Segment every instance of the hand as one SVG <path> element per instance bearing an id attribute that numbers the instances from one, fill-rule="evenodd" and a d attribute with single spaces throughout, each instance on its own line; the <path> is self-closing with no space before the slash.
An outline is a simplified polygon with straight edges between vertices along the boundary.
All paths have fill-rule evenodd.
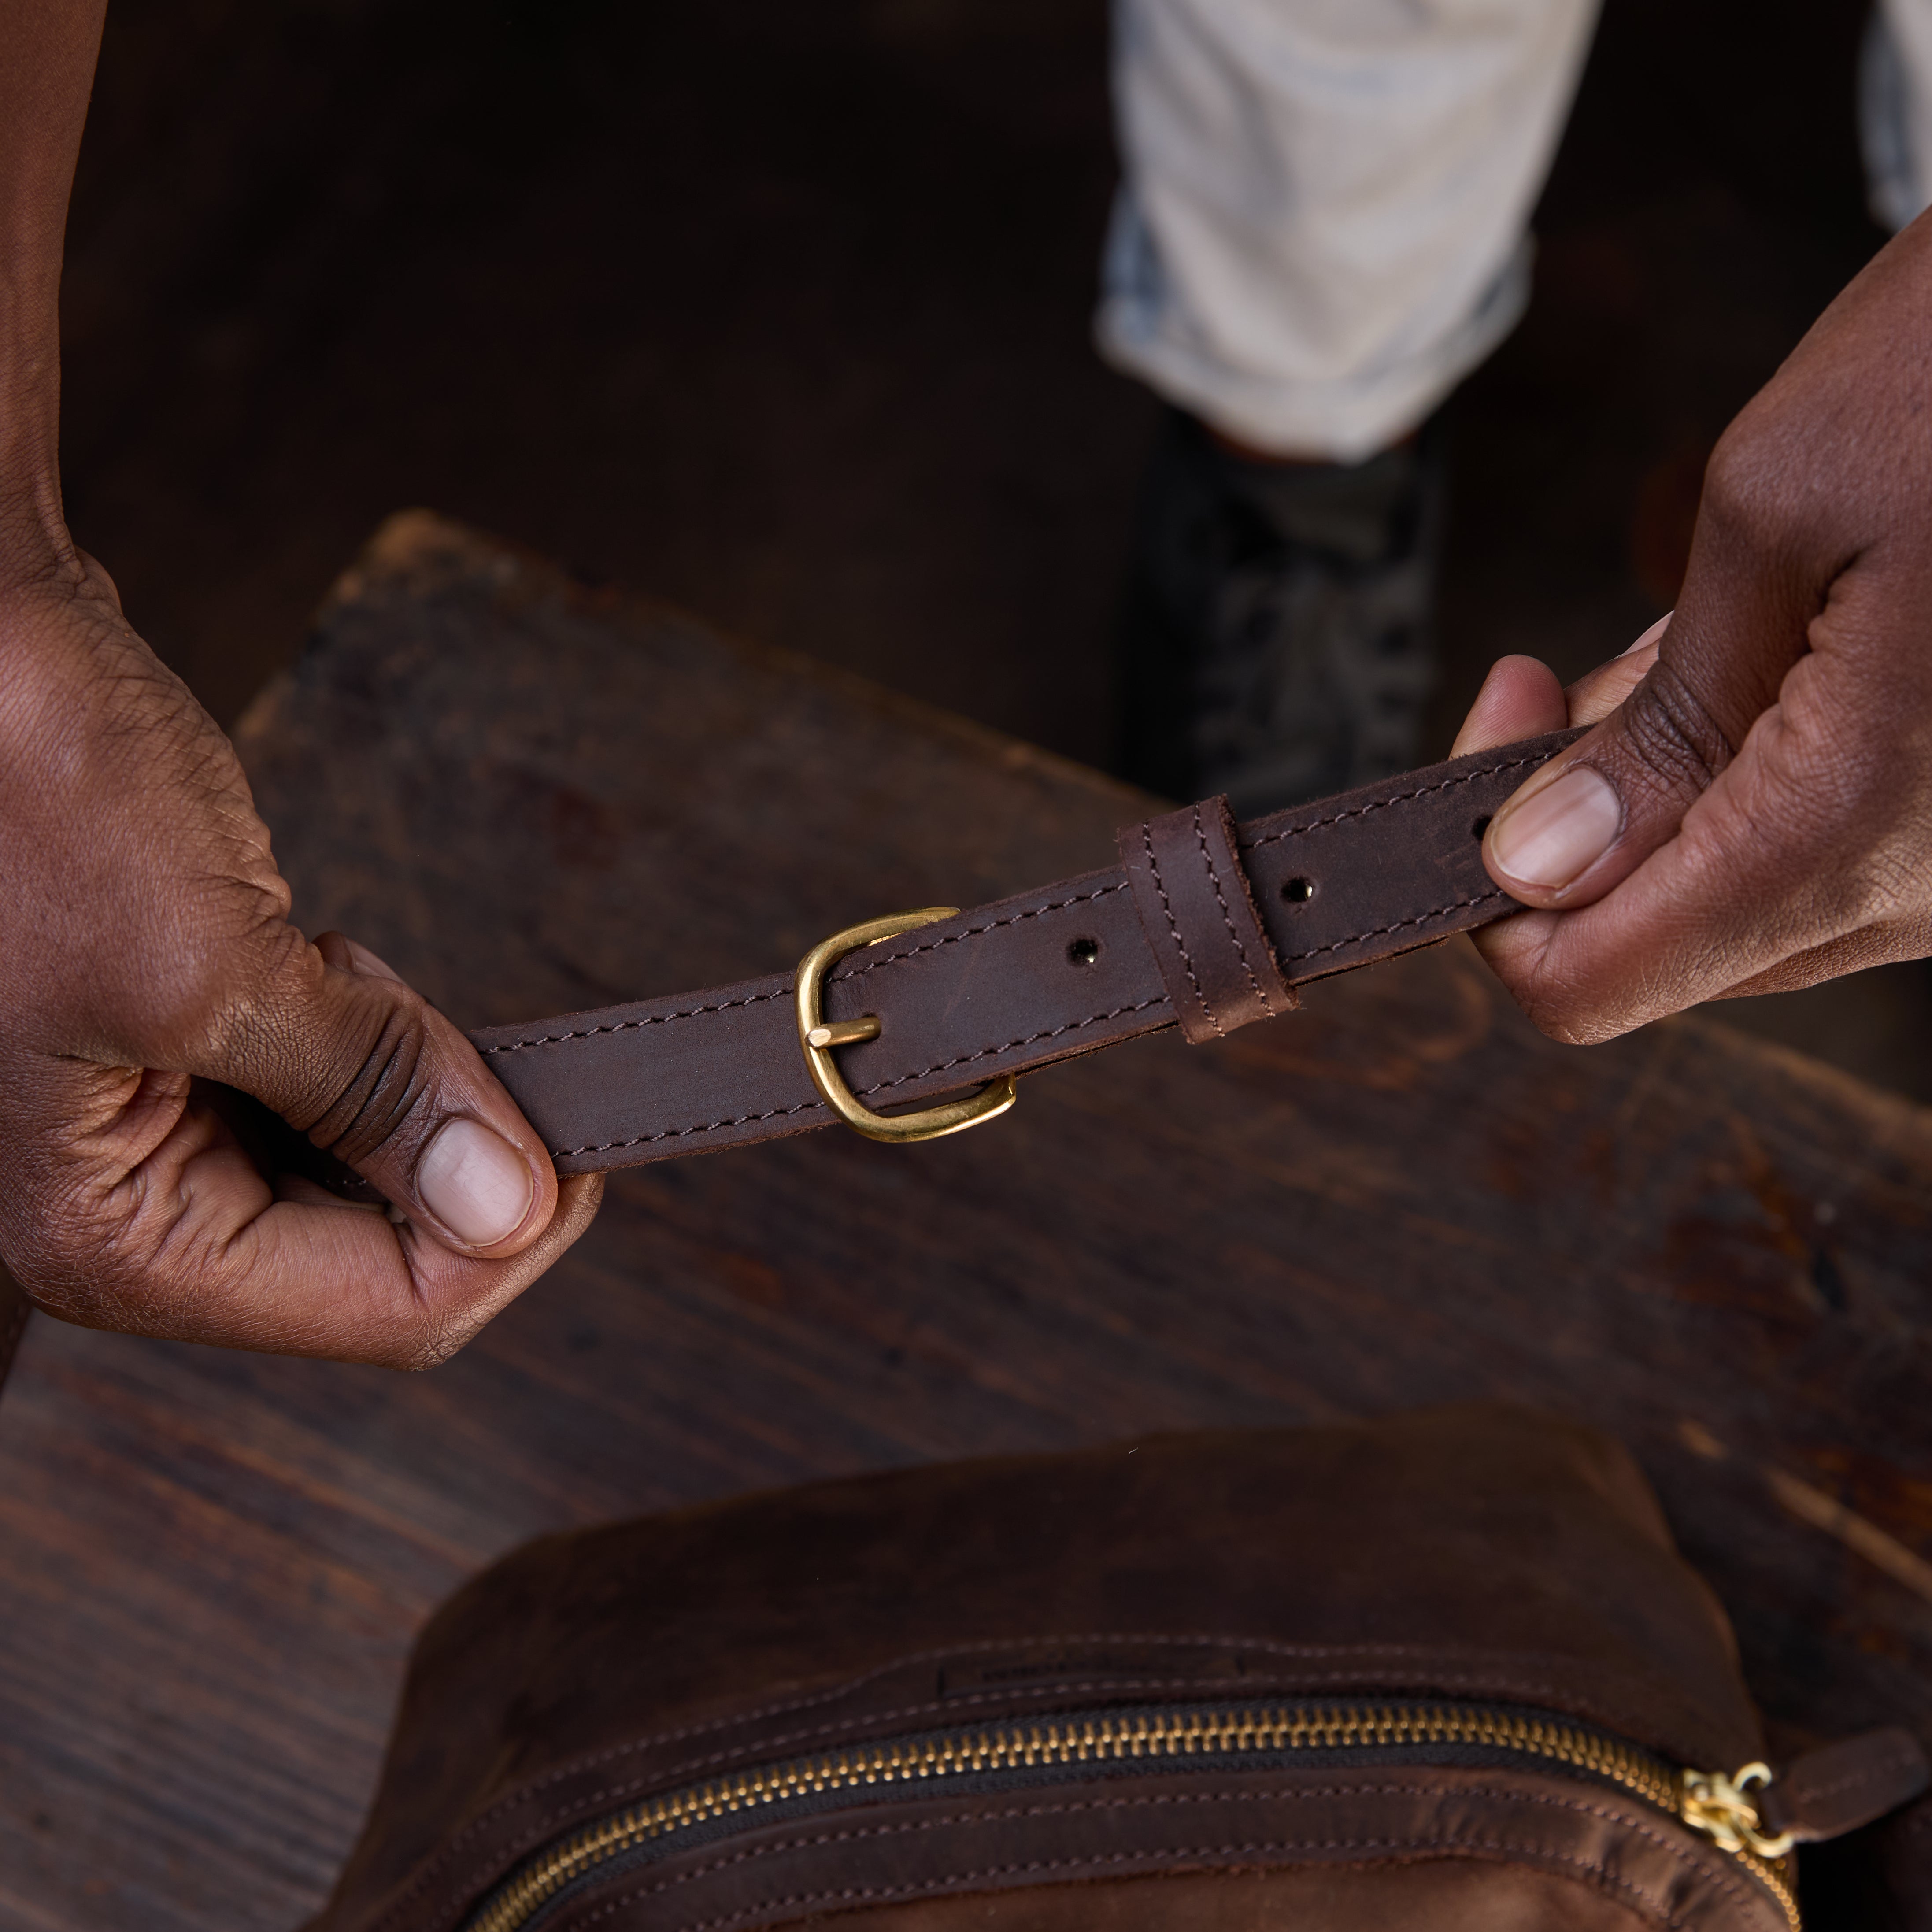
<path id="1" fill-rule="evenodd" d="M 594 1215 L 601 1177 L 558 1182 L 542 1143 L 458 1030 L 369 953 L 335 934 L 311 944 L 288 920 L 291 900 L 231 746 L 188 692 L 127 626 L 106 573 L 68 550 L 0 594 L 0 1254 L 39 1305 L 76 1322 L 236 1346 L 420 1367 L 447 1355 L 556 1259 Z M 347 1205 L 296 1174 L 264 1171 L 234 1130 L 235 1095 L 251 1094 L 372 1183 L 394 1207 Z"/>
<path id="2" fill-rule="evenodd" d="M 1456 742 L 1459 754 L 1576 723 L 1598 728 L 1532 776 L 1495 817 L 1484 843 L 1491 876 L 1533 910 L 1489 927 L 1477 943 L 1532 1018 L 1548 1034 L 1576 1042 L 1603 1040 L 1703 1000 L 1798 988 L 1868 965 L 1932 953 L 1932 218 L 1899 236 L 1846 290 L 1726 434 L 1708 469 L 1688 570 L 1676 610 L 1625 655 L 1565 692 L 1534 659 L 1507 658 L 1496 665 Z"/>

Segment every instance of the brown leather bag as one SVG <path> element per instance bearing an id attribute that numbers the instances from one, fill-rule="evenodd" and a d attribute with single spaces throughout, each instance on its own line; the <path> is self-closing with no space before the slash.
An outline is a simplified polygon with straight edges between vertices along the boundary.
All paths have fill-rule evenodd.
<path id="1" fill-rule="evenodd" d="M 1857 1826 L 1923 1788 L 1926 1764 L 1909 1736 L 1881 1732 L 1762 1780 L 1763 1742 L 1720 1606 L 1674 1550 L 1656 1500 L 1626 1453 L 1600 1435 L 1523 1411 L 1485 1406 L 1325 1430 L 1175 1436 L 1075 1455 L 969 1462 L 826 1484 L 531 1544 L 478 1578 L 438 1613 L 418 1644 L 372 1818 L 314 1932 L 741 1932 L 836 1916 L 854 1932 L 1294 1928 L 1298 1932 L 1784 1931 L 1798 1923 L 1790 1840 Z"/>

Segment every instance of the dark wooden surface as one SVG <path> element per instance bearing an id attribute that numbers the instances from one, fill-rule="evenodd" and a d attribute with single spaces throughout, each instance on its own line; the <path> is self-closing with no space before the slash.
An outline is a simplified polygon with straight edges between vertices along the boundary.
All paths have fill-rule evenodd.
<path id="1" fill-rule="evenodd" d="M 1312 988 L 1304 1012 L 1202 1050 L 1166 1036 L 1034 1078 L 1006 1121 L 930 1147 L 886 1150 L 836 1133 L 622 1174 L 580 1249 L 452 1364 L 423 1378 L 130 1340 L 34 1322 L 0 1414 L 0 1922 L 10 1932 L 221 1932 L 292 1926 L 321 1894 L 359 1821 L 412 1631 L 464 1574 L 532 1533 L 794 1479 L 982 1450 L 1052 1448 L 1162 1427 L 1322 1420 L 1472 1394 L 1508 1394 L 1595 1420 L 1631 1441 L 1738 1624 L 1753 1684 L 1787 1737 L 1903 1716 L 1932 1737 L 1932 1361 L 1924 1316 L 1932 1264 L 1932 1114 L 1724 1030 L 1684 1021 L 1587 1052 L 1535 1036 L 1461 942 Z M 538 563 L 420 518 L 396 522 L 342 584 L 308 657 L 249 713 L 238 739 L 306 925 L 339 924 L 378 950 L 466 1024 L 512 1019 L 785 966 L 831 929 L 902 904 L 974 902 L 1103 862 L 1134 797 L 1078 769 L 804 664 L 722 642 L 674 614 L 572 592 Z"/>

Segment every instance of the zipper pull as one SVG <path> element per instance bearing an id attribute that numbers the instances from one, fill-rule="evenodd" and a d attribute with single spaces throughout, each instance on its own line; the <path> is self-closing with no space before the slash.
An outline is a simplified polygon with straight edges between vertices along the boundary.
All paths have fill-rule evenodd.
<path id="1" fill-rule="evenodd" d="M 1804 1755 L 1776 1777 L 1763 1762 L 1751 1762 L 1730 1775 L 1686 1769 L 1679 1773 L 1679 1810 L 1684 1822 L 1729 1852 L 1747 1851 L 1767 1861 L 1782 1858 L 1794 1844 L 1836 1838 L 1875 1821 L 1918 1797 L 1932 1784 L 1932 1767 L 1914 1736 L 1896 1726 L 1877 1730 Z"/>
<path id="2" fill-rule="evenodd" d="M 1685 1768 L 1679 1773 L 1679 1808 L 1683 1822 L 1730 1853 L 1748 1852 L 1768 1862 L 1783 1858 L 1796 1840 L 1790 1832 L 1766 1832 L 1756 1796 L 1772 1786 L 1774 1775 L 1766 1762 L 1756 1760 L 1730 1774 Z"/>

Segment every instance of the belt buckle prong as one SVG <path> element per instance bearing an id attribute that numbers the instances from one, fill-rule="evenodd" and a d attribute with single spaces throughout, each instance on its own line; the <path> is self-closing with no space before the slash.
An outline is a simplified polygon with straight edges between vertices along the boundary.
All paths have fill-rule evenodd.
<path id="1" fill-rule="evenodd" d="M 882 1024 L 876 1015 L 828 1023 L 820 1011 L 825 982 L 835 964 L 847 955 L 956 914 L 956 907 L 930 907 L 878 918 L 838 932 L 813 948 L 799 964 L 796 982 L 796 1012 L 799 1035 L 810 1076 L 818 1093 L 845 1124 L 869 1138 L 887 1143 L 908 1143 L 940 1138 L 991 1120 L 1014 1106 L 1017 1093 L 1012 1076 L 996 1078 L 964 1100 L 920 1111 L 886 1117 L 867 1108 L 851 1094 L 832 1057 L 832 1048 L 878 1038 Z"/>

